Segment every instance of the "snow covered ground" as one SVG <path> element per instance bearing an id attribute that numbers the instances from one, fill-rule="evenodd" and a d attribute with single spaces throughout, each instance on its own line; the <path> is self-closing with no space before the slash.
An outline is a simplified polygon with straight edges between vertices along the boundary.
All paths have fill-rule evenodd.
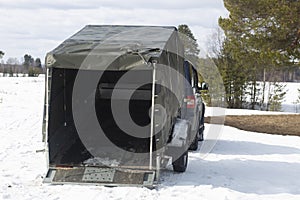
<path id="1" fill-rule="evenodd" d="M 282 90 L 287 93 L 286 94 L 282 102 L 281 112 L 285 112 L 300 113 L 300 102 L 297 102 L 298 99 L 299 101 L 300 94 L 298 91 L 299 88 L 300 90 L 300 83 L 292 82 L 278 82 L 277 84 L 281 85 L 282 86 L 287 86 Z M 270 87 L 270 91 L 274 96 L 274 84 L 269 82 L 267 82 L 266 85 L 265 98 L 265 102 L 269 97 L 269 89 Z M 257 99 L 258 97 L 259 101 L 258 99 L 259 102 L 261 100 L 263 95 L 262 94 L 263 82 L 258 82 L 257 90 L 258 89 L 259 90 Z M 248 96 L 247 101 L 250 102 L 250 97 L 249 98 Z M 251 90 L 247 91 L 250 92 L 250 91 Z"/>
<path id="2" fill-rule="evenodd" d="M 113 188 L 94 186 L 84 186 L 72 185 L 54 186 L 42 183 L 42 179 L 45 175 L 47 169 L 46 164 L 46 156 L 42 153 L 36 153 L 36 150 L 43 149 L 42 137 L 41 133 L 43 108 L 44 82 L 43 77 L 33 78 L 20 78 L 0 78 L 0 199 L 38 199 L 49 199 L 53 200 L 64 199 L 143 199 L 201 199 L 226 200 L 243 199 L 280 200 L 285 199 L 300 200 L 300 137 L 270 135 L 243 131 L 229 127 L 217 125 L 206 125 L 205 135 L 207 139 L 206 143 L 212 142 L 215 128 L 220 128 L 221 132 L 217 142 L 211 153 L 204 157 L 199 151 L 189 154 L 190 158 L 187 173 L 177 174 L 169 170 L 163 172 L 160 185 L 155 189 L 151 190 L 144 188 L 127 187 L 123 188 Z M 236 110 L 225 113 L 241 114 L 252 114 L 260 111 L 241 111 Z M 211 108 L 208 112 L 213 113 Z"/>
<path id="3" fill-rule="evenodd" d="M 282 104 L 282 110 L 285 112 L 293 112 L 300 113 L 300 103 L 297 103 L 297 100 L 300 95 L 298 91 L 299 88 L 300 90 L 300 83 L 284 83 L 288 86 L 286 86 L 287 92 L 286 96 Z"/>

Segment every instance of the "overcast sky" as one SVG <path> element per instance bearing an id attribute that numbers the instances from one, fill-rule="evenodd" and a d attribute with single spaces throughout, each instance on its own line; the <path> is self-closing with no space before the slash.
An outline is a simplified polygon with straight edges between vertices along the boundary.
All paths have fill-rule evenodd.
<path id="1" fill-rule="evenodd" d="M 15 57 L 19 59 L 25 54 L 30 54 L 34 57 L 40 57 L 43 61 L 46 54 L 57 46 L 64 40 L 88 24 L 97 24 L 102 25 L 106 24 L 135 25 L 168 25 L 177 26 L 180 24 L 188 24 L 195 36 L 201 46 L 205 48 L 208 35 L 209 36 L 217 27 L 219 16 L 227 17 L 228 13 L 224 7 L 222 0 L 183 0 L 179 1 L 169 0 L 152 0 L 148 1 L 136 0 L 117 1 L 103 0 L 74 0 L 70 1 L 56 0 L 47 1 L 39 0 L 0 0 L 0 11 L 1 15 L 0 20 L 0 50 L 5 52 L 4 60 L 6 61 L 9 57 Z"/>

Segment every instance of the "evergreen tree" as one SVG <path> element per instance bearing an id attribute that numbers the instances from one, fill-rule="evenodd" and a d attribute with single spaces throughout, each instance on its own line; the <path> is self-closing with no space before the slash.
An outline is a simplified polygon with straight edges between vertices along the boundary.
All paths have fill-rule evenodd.
<path id="1" fill-rule="evenodd" d="M 40 69 L 36 67 L 29 67 L 28 74 L 29 77 L 38 77 L 40 73 Z"/>
<path id="2" fill-rule="evenodd" d="M 187 24 L 182 24 L 178 26 L 178 30 L 180 34 L 180 38 L 183 43 L 185 51 L 185 57 L 193 62 L 197 62 L 198 60 L 198 55 L 200 51 L 198 45 L 197 41 L 194 36 L 194 35 Z"/>
<path id="3" fill-rule="evenodd" d="M 0 59 L 6 54 L 4 52 L 0 50 Z"/>
<path id="4" fill-rule="evenodd" d="M 225 39 L 220 47 L 218 52 L 215 56 L 214 60 L 217 67 L 223 79 L 223 83 L 225 88 L 225 97 L 227 104 L 228 108 L 242 108 L 243 104 L 244 100 L 245 102 L 244 95 L 246 86 L 247 76 L 248 75 L 242 65 L 234 59 L 234 56 L 229 45 L 229 41 L 225 38 Z"/>
<path id="5" fill-rule="evenodd" d="M 12 67 L 9 67 L 9 77 L 13 77 L 14 76 L 14 72 Z"/>
<path id="6" fill-rule="evenodd" d="M 272 64 L 278 64 L 294 62 L 298 62 L 299 55 L 300 51 L 299 47 L 300 43 L 300 27 L 299 29 L 300 20 L 299 16 L 300 10 L 300 0 L 288 0 L 284 1 L 272 0 L 224 0 L 225 7 L 230 11 L 230 18 L 220 18 L 219 22 L 226 35 L 231 41 L 235 45 L 241 50 L 244 50 L 240 53 L 247 53 L 250 58 L 257 58 L 254 60 L 262 59 L 260 60 L 267 59 L 268 63 L 273 62 Z"/>
<path id="7" fill-rule="evenodd" d="M 28 70 L 30 66 L 31 67 L 34 66 L 34 59 L 31 55 L 25 54 L 24 57 L 24 61 L 23 66 L 24 66 L 26 70 Z"/>
<path id="8" fill-rule="evenodd" d="M 286 87 L 287 86 L 282 84 L 276 83 L 274 83 L 274 86 L 273 91 L 271 96 L 270 94 L 269 106 L 269 110 L 272 111 L 281 111 L 283 99 L 285 98 L 287 92 Z"/>
<path id="9" fill-rule="evenodd" d="M 299 16 L 300 10 L 300 0 L 294 0 L 282 1 L 274 0 L 224 0 L 224 3 L 230 14 L 228 18 L 219 18 L 219 24 L 224 31 L 226 39 L 223 45 L 222 60 L 228 61 L 229 57 L 231 61 L 229 67 L 223 66 L 223 75 L 228 79 L 227 86 L 228 100 L 232 102 L 232 90 L 236 93 L 240 89 L 245 91 L 239 91 L 239 95 L 244 95 L 247 91 L 245 85 L 251 84 L 249 93 L 251 101 L 251 106 L 253 109 L 259 100 L 262 105 L 266 99 L 258 99 L 259 92 L 257 88 L 257 82 L 262 75 L 266 73 L 271 73 L 275 71 L 280 67 L 284 65 L 288 65 L 299 64 L 300 40 L 300 32 L 299 28 L 300 20 Z M 265 82 L 262 91 L 264 97 L 265 89 Z M 240 100 L 243 101 L 244 97 L 240 96 Z M 235 98 L 234 102 L 239 100 Z M 236 80 L 233 79 L 237 76 Z"/>
<path id="10" fill-rule="evenodd" d="M 41 59 L 40 58 L 36 58 L 34 64 L 35 62 L 35 67 L 40 68 L 42 68 Z"/>

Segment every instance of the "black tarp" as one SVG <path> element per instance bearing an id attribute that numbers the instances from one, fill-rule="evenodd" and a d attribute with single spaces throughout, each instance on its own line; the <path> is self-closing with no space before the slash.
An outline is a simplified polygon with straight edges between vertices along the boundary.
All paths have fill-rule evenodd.
<path id="1" fill-rule="evenodd" d="M 133 85 L 143 81 L 152 82 L 152 69 L 150 65 L 143 62 L 157 62 L 157 79 L 159 83 L 165 82 L 171 87 L 161 87 L 160 93 L 154 102 L 165 108 L 167 113 L 167 121 L 165 127 L 153 139 L 159 143 L 153 144 L 153 150 L 162 147 L 167 141 L 172 128 L 172 124 L 177 116 L 184 98 L 182 79 L 180 76 L 172 76 L 166 71 L 160 71 L 160 66 L 165 65 L 183 75 L 183 47 L 180 42 L 176 27 L 136 26 L 90 26 L 86 27 L 65 41 L 55 49 L 46 55 L 46 63 L 49 70 L 48 89 L 49 97 L 48 118 L 48 141 L 50 166 L 61 165 L 81 165 L 85 161 L 95 157 L 95 150 L 97 153 L 96 157 L 109 154 L 110 146 L 105 153 L 105 141 L 93 141 L 93 137 L 87 138 L 93 147 L 93 151 L 83 143 L 74 119 L 74 113 L 82 113 L 82 132 L 93 135 L 95 131 L 89 124 L 92 119 L 92 115 L 85 107 L 95 109 L 98 122 L 111 142 L 124 150 L 140 153 L 148 152 L 150 147 L 150 138 L 135 138 L 127 135 L 115 123 L 111 111 L 110 89 L 115 89 L 114 84 L 125 74 L 129 71 L 134 71 L 128 85 Z M 140 126 L 149 126 L 150 121 L 149 112 L 151 105 L 151 92 L 152 86 L 148 84 L 143 86 L 139 91 L 133 94 L 129 106 L 129 112 L 134 122 Z M 86 88 L 78 101 L 74 97 L 74 89 L 79 73 L 84 84 L 89 85 L 92 80 L 99 80 L 94 88 Z M 140 163 L 132 163 L 132 165 L 148 165 L 140 160 Z M 180 94 L 176 98 L 170 88 Z M 150 128 L 143 134 L 150 135 Z M 112 159 L 117 159 L 121 155 L 117 155 Z"/>
<path id="2" fill-rule="evenodd" d="M 113 62 L 118 65 L 109 66 L 111 70 L 124 70 L 127 66 L 142 60 L 135 52 L 139 52 L 148 61 L 150 58 L 155 57 L 160 59 L 160 63 L 165 64 L 182 62 L 183 54 L 183 48 L 180 42 L 176 27 L 141 26 L 106 26 L 88 25 L 70 38 L 66 40 L 49 54 L 51 59 L 47 59 L 48 68 L 49 67 L 76 69 L 82 68 L 92 70 L 106 70 L 109 65 Z"/>

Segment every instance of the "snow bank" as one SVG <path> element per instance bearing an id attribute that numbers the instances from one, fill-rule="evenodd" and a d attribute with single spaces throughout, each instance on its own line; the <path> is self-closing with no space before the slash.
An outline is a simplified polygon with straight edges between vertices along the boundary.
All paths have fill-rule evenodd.
<path id="1" fill-rule="evenodd" d="M 206 107 L 205 116 L 216 116 L 233 115 L 279 115 L 292 114 L 296 114 L 292 112 L 281 112 L 263 111 L 258 110 L 240 109 L 229 109 L 214 107 Z"/>

